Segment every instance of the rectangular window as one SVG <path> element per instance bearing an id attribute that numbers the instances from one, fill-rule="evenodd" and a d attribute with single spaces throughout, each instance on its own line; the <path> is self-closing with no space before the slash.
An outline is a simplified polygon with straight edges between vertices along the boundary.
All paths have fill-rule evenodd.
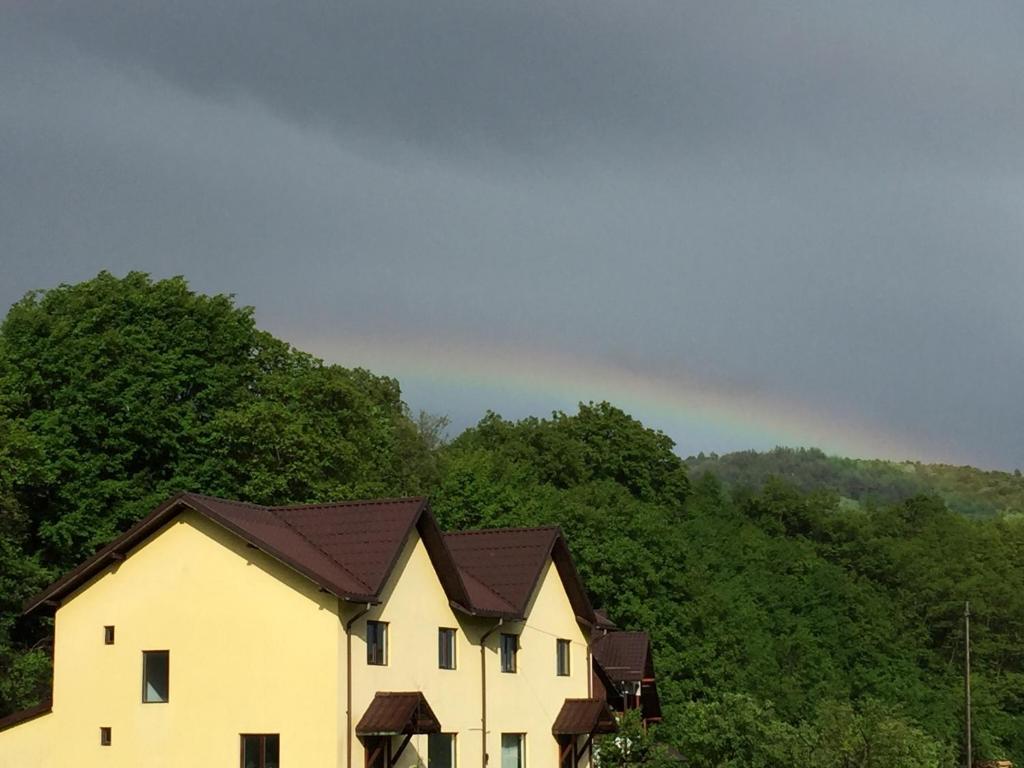
<path id="1" fill-rule="evenodd" d="M 557 676 L 570 676 L 570 641 L 566 639 L 556 639 Z"/>
<path id="2" fill-rule="evenodd" d="M 501 768 L 524 768 L 524 750 L 525 734 L 515 733 L 503 733 L 501 737 Z"/>
<path id="3" fill-rule="evenodd" d="M 106 625 L 108 626 L 104 626 L 104 643 L 107 645 L 113 645 L 115 638 L 115 627 L 111 625 Z"/>
<path id="4" fill-rule="evenodd" d="M 455 768 L 455 734 L 448 733 L 428 734 L 428 759 L 427 768 Z"/>
<path id="5" fill-rule="evenodd" d="M 241 734 L 241 768 L 279 768 L 279 734 Z"/>
<path id="6" fill-rule="evenodd" d="M 110 746 L 112 742 L 112 732 L 110 727 L 100 727 L 100 742 L 102 746 Z"/>
<path id="7" fill-rule="evenodd" d="M 440 669 L 452 670 L 456 668 L 455 647 L 455 642 L 456 630 L 451 628 L 439 628 L 438 633 L 438 664 Z"/>
<path id="8" fill-rule="evenodd" d="M 169 701 L 169 651 L 143 651 L 143 703 L 161 703 Z"/>
<path id="9" fill-rule="evenodd" d="M 387 634 L 388 624 L 384 622 L 374 621 L 367 621 L 367 664 L 374 665 L 387 665 Z"/>
<path id="10" fill-rule="evenodd" d="M 518 648 L 518 635 L 512 634 L 502 634 L 500 651 L 502 672 L 512 673 L 516 672 L 516 659 Z"/>

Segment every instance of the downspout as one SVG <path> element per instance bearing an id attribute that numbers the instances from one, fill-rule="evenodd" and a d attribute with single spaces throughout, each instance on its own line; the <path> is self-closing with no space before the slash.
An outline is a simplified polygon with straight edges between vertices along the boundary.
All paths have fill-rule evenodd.
<path id="1" fill-rule="evenodd" d="M 371 603 L 366 603 L 364 609 L 357 613 L 345 623 L 346 643 L 346 717 L 347 727 L 346 732 L 347 768 L 352 768 L 352 727 L 352 656 L 351 629 L 354 622 L 370 611 L 372 607 Z"/>
<path id="2" fill-rule="evenodd" d="M 482 758 L 482 768 L 486 768 L 488 763 L 487 744 L 487 708 L 486 685 L 486 641 L 491 634 L 503 625 L 504 619 L 500 618 L 497 623 L 483 635 L 480 639 L 481 679 L 481 704 Z"/>

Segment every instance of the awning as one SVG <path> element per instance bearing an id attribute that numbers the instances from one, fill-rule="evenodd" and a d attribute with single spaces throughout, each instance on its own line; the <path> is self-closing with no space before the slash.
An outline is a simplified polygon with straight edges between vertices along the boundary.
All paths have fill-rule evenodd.
<path id="1" fill-rule="evenodd" d="M 572 735 L 588 735 L 613 733 L 618 730 L 616 721 L 606 702 L 600 699 L 566 699 L 552 727 L 552 732 L 555 736 Z"/>
<path id="2" fill-rule="evenodd" d="M 438 733 L 442 730 L 438 720 L 421 692 L 377 692 L 364 714 L 356 726 L 356 734 L 360 736 Z"/>

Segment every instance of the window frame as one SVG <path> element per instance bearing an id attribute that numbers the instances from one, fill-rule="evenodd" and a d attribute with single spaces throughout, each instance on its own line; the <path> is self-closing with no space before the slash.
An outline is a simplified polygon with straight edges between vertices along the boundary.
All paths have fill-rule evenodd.
<path id="1" fill-rule="evenodd" d="M 457 768 L 458 763 L 457 754 L 457 732 L 441 732 L 434 734 L 428 734 L 428 740 L 426 768 Z M 450 744 L 450 765 L 438 767 L 431 764 L 430 755 L 430 738 L 442 736 L 448 737 Z"/>
<path id="2" fill-rule="evenodd" d="M 438 668 L 444 670 L 455 670 L 457 667 L 456 644 L 457 629 L 446 627 L 438 627 Z M 448 662 L 447 666 L 445 663 L 446 659 Z"/>
<path id="3" fill-rule="evenodd" d="M 519 649 L 519 635 L 512 633 L 502 633 L 500 637 L 500 647 L 499 651 L 500 659 L 500 668 L 502 673 L 516 674 L 517 670 L 517 657 Z"/>
<path id="4" fill-rule="evenodd" d="M 142 679 L 142 703 L 146 704 L 161 703 L 169 703 L 170 683 L 170 651 L 166 649 L 161 650 L 146 650 L 142 651 L 143 656 Z M 149 698 L 148 691 L 148 672 L 149 668 L 148 664 L 150 657 L 155 657 L 162 654 L 166 659 L 166 689 L 164 698 Z"/>
<path id="5" fill-rule="evenodd" d="M 245 768 L 245 744 L 247 738 L 255 738 L 259 739 L 259 751 L 256 768 L 266 768 L 266 741 L 269 737 L 277 739 L 278 759 L 278 763 L 280 763 L 280 733 L 240 733 L 240 764 L 241 768 Z"/>
<path id="6" fill-rule="evenodd" d="M 526 764 L 526 733 L 522 732 L 501 733 L 499 753 L 499 764 L 500 768 L 504 768 L 504 759 L 505 741 L 506 737 L 516 737 L 518 741 L 518 764 L 515 768 L 525 768 Z"/>
<path id="7" fill-rule="evenodd" d="M 112 728 L 108 726 L 100 726 L 100 746 L 112 746 Z"/>
<path id="8" fill-rule="evenodd" d="M 104 645 L 115 645 L 115 625 L 105 625 L 103 629 L 104 629 Z"/>
<path id="9" fill-rule="evenodd" d="M 376 620 L 368 620 L 366 624 L 366 645 L 367 653 L 366 655 L 367 665 L 374 666 L 388 666 L 389 646 L 389 629 L 388 622 Z M 375 641 L 371 644 L 370 632 L 371 625 L 380 629 L 379 640 L 380 651 L 379 660 L 377 654 L 373 651 L 379 644 Z"/>
<path id="10" fill-rule="evenodd" d="M 567 677 L 571 676 L 571 642 L 569 639 L 559 638 L 556 641 L 556 676 L 563 677 Z"/>

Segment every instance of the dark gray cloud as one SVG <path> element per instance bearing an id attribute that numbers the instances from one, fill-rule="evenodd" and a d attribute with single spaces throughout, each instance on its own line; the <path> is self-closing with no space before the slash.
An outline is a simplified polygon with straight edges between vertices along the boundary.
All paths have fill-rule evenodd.
<path id="1" fill-rule="evenodd" d="M 10 303 L 27 289 L 88 277 L 101 268 L 187 275 L 200 290 L 236 292 L 270 326 L 297 338 L 332 327 L 353 334 L 423 333 L 497 345 L 531 343 L 590 360 L 606 360 L 667 376 L 684 371 L 719 389 L 787 400 L 906 436 L 924 455 L 1003 467 L 1024 466 L 1024 413 L 1016 402 L 1023 383 L 1024 191 L 1024 10 L 1011 3 L 618 2 L 208 2 L 124 2 L 8 4 L 0 30 L 0 260 L 0 300 Z M 433 391 L 429 407 L 457 412 L 463 397 L 446 402 Z M 679 434 L 683 452 L 742 445 L 691 445 Z"/>

